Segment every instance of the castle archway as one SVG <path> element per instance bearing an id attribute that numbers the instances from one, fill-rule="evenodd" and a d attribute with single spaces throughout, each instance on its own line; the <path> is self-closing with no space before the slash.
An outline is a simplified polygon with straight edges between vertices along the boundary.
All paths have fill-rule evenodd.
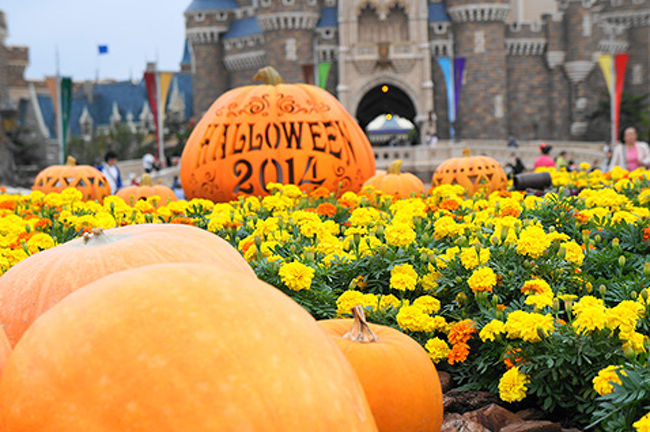
<path id="1" fill-rule="evenodd" d="M 416 124 L 416 117 L 417 111 L 412 99 L 402 88 L 389 82 L 385 82 L 374 86 L 365 92 L 358 103 L 356 111 L 356 117 L 361 127 L 365 130 L 367 125 L 373 120 L 379 116 L 388 114 L 404 118 Z"/>

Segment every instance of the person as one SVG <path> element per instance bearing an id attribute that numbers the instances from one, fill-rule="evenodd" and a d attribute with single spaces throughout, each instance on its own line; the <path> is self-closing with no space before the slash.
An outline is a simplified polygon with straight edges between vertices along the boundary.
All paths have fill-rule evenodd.
<path id="1" fill-rule="evenodd" d="M 119 169 L 117 165 L 117 154 L 113 151 L 109 150 L 105 155 L 104 159 L 104 163 L 100 166 L 100 170 L 108 180 L 111 189 L 111 193 L 114 194 L 122 187 L 122 183 L 121 174 Z"/>
<path id="2" fill-rule="evenodd" d="M 510 154 L 510 158 L 506 166 L 506 167 L 509 172 L 511 177 L 512 177 L 525 171 L 525 167 L 523 163 L 519 157 L 513 152 Z"/>
<path id="3" fill-rule="evenodd" d="M 543 143 L 539 146 L 540 156 L 536 160 L 534 164 L 534 168 L 536 169 L 540 167 L 555 167 L 555 161 L 549 156 L 552 146 Z"/>
<path id="4" fill-rule="evenodd" d="M 175 194 L 178 199 L 183 200 L 186 198 L 180 182 L 178 176 L 174 176 L 171 188 L 174 192 Z"/>
<path id="5" fill-rule="evenodd" d="M 151 153 L 147 153 L 143 155 L 142 161 L 142 165 L 145 172 L 146 173 L 150 173 L 153 171 L 155 163 L 155 159 L 153 155 Z"/>
<path id="6" fill-rule="evenodd" d="M 559 154 L 555 160 L 556 166 L 558 170 L 564 168 L 568 170 L 569 169 L 569 165 L 566 158 L 567 154 L 566 150 L 562 150 Z"/>
<path id="7" fill-rule="evenodd" d="M 507 146 L 509 147 L 518 148 L 519 146 L 514 136 L 510 136 L 508 140 Z"/>
<path id="8" fill-rule="evenodd" d="M 647 143 L 637 140 L 638 136 L 635 127 L 628 127 L 623 130 L 622 142 L 615 145 L 612 150 L 612 155 L 609 167 L 610 171 L 616 166 L 632 171 L 638 168 L 645 167 L 650 167 L 650 150 Z"/>

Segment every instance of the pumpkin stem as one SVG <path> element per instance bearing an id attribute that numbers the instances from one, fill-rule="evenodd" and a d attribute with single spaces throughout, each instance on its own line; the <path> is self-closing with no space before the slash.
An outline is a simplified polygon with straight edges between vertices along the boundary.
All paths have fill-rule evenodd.
<path id="1" fill-rule="evenodd" d="M 141 186 L 151 186 L 153 185 L 153 181 L 151 175 L 147 173 L 146 173 L 142 175 L 140 183 Z"/>
<path id="2" fill-rule="evenodd" d="M 282 78 L 275 68 L 271 66 L 267 66 L 258 70 L 254 77 L 253 76 L 253 81 L 262 81 L 268 85 L 276 85 L 281 84 L 284 82 Z"/>
<path id="3" fill-rule="evenodd" d="M 68 166 L 76 166 L 76 159 L 72 156 L 67 156 L 67 157 L 65 165 Z"/>
<path id="4" fill-rule="evenodd" d="M 343 335 L 343 338 L 353 341 L 363 343 L 370 343 L 377 342 L 379 339 L 377 335 L 371 330 L 366 320 L 363 308 L 359 304 L 352 309 L 352 311 L 354 318 L 353 326 L 348 332 Z"/>
<path id="5" fill-rule="evenodd" d="M 92 240 L 90 239 L 97 239 L 105 237 L 104 233 L 102 228 L 98 227 L 99 228 L 94 228 L 89 232 L 84 233 L 82 239 L 83 237 L 83 243 L 86 244 Z"/>
<path id="6" fill-rule="evenodd" d="M 462 152 L 463 156 L 466 157 L 470 157 L 471 155 L 471 151 L 469 147 L 466 147 Z"/>
<path id="7" fill-rule="evenodd" d="M 399 175 L 403 161 L 402 162 L 401 158 L 390 163 L 389 167 L 387 169 L 387 173 L 390 174 L 394 174 Z"/>

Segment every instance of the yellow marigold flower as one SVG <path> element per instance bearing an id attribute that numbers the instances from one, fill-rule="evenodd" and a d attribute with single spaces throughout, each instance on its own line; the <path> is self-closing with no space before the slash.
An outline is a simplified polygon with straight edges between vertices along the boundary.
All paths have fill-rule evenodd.
<path id="1" fill-rule="evenodd" d="M 522 231 L 517 242 L 517 252 L 522 255 L 527 255 L 533 258 L 537 258 L 541 256 L 551 243 L 543 229 L 537 226 L 529 226 L 522 230 Z"/>
<path id="2" fill-rule="evenodd" d="M 528 296 L 525 301 L 526 304 L 534 306 L 536 310 L 540 310 L 545 307 L 552 306 L 553 302 L 553 296 L 546 294 L 534 294 Z"/>
<path id="3" fill-rule="evenodd" d="M 571 238 L 567 234 L 558 232 L 556 231 L 552 231 L 547 234 L 547 237 L 551 242 L 558 241 L 564 242 L 569 240 Z"/>
<path id="4" fill-rule="evenodd" d="M 496 336 L 505 332 L 505 324 L 501 321 L 494 319 L 487 324 L 483 327 L 479 333 L 479 337 L 483 342 L 490 341 L 494 341 Z"/>
<path id="5" fill-rule="evenodd" d="M 262 206 L 266 209 L 275 212 L 284 211 L 290 209 L 293 205 L 293 201 L 288 196 L 280 195 L 273 195 L 267 196 L 262 199 Z"/>
<path id="6" fill-rule="evenodd" d="M 348 290 L 343 292 L 336 301 L 337 309 L 337 313 L 340 317 L 346 314 L 351 314 L 351 311 L 355 306 L 360 305 L 365 308 L 369 308 L 373 309 L 377 307 L 378 302 L 377 297 L 372 294 L 365 294 L 359 291 L 353 290 Z"/>
<path id="7" fill-rule="evenodd" d="M 379 309 L 382 310 L 386 310 L 390 308 L 398 309 L 400 307 L 401 303 L 399 299 L 395 296 L 391 294 L 387 295 L 383 295 L 380 297 L 379 304 Z"/>
<path id="8" fill-rule="evenodd" d="M 585 333 L 603 329 L 606 324 L 606 320 L 605 307 L 603 301 L 592 296 L 584 296 L 578 302 L 573 305 L 573 313 L 576 317 L 573 322 L 573 326 L 579 334 L 585 334 Z"/>
<path id="9" fill-rule="evenodd" d="M 645 309 L 642 305 L 637 302 L 629 300 L 624 300 L 614 307 L 606 309 L 605 313 L 607 322 L 606 323 L 607 327 L 613 330 L 618 328 L 622 333 L 626 333 L 634 331 L 638 319 L 643 313 Z"/>
<path id="10" fill-rule="evenodd" d="M 545 280 L 537 278 L 527 280 L 521 288 L 521 292 L 527 295 L 532 294 L 548 294 L 553 295 L 553 293 L 550 286 Z"/>
<path id="11" fill-rule="evenodd" d="M 40 251 L 48 249 L 54 247 L 55 245 L 54 239 L 49 235 L 45 233 L 40 232 L 33 235 L 26 243 L 30 254 L 34 254 Z"/>
<path id="12" fill-rule="evenodd" d="M 611 365 L 599 371 L 596 377 L 594 377 L 592 381 L 594 390 L 600 395 L 605 395 L 613 392 L 614 388 L 611 383 L 615 383 L 621 385 L 622 383 L 616 371 L 619 370 L 625 375 L 624 369 L 623 371 L 620 366 L 616 365 Z"/>
<path id="13" fill-rule="evenodd" d="M 510 313 L 506 319 L 505 328 L 508 338 L 514 339 L 519 338 L 527 342 L 534 343 L 541 341 L 541 336 L 549 334 L 553 332 L 555 322 L 553 316 L 548 314 L 543 315 L 538 313 L 530 313 L 518 310 Z"/>
<path id="14" fill-rule="evenodd" d="M 408 225 L 404 223 L 395 223 L 387 226 L 385 230 L 385 235 L 386 243 L 393 246 L 403 247 L 407 247 L 415 241 L 416 235 L 415 231 Z"/>
<path id="15" fill-rule="evenodd" d="M 445 341 L 437 337 L 430 339 L 425 343 L 425 348 L 434 363 L 438 364 L 441 360 L 445 359 L 450 351 L 449 347 Z"/>
<path id="16" fill-rule="evenodd" d="M 618 221 L 623 221 L 628 224 L 636 224 L 638 220 L 638 217 L 634 214 L 627 211 L 618 211 L 613 214 L 611 221 L 613 223 L 620 222 Z"/>
<path id="17" fill-rule="evenodd" d="M 69 203 L 80 202 L 83 198 L 83 193 L 77 189 L 73 187 L 68 187 L 61 192 L 61 197 L 65 203 Z"/>
<path id="18" fill-rule="evenodd" d="M 401 291 L 411 291 L 415 289 L 418 279 L 418 275 L 410 264 L 402 264 L 394 267 L 391 271 L 390 284 L 390 288 L 395 289 Z"/>
<path id="19" fill-rule="evenodd" d="M 439 300 L 429 295 L 425 295 L 417 298 L 412 302 L 413 306 L 417 306 L 423 308 L 424 312 L 428 314 L 437 313 L 440 309 L 441 305 Z"/>
<path id="20" fill-rule="evenodd" d="M 303 193 L 298 186 L 292 184 L 288 184 L 283 186 L 282 193 L 290 198 L 298 198 L 304 195 L 303 194 Z"/>
<path id="21" fill-rule="evenodd" d="M 459 224 L 450 216 L 444 216 L 434 222 L 434 236 L 439 239 L 449 236 L 451 237 L 463 234 L 464 229 L 463 225 Z"/>
<path id="22" fill-rule="evenodd" d="M 451 324 L 447 323 L 444 317 L 438 315 L 433 317 L 433 331 L 439 331 L 444 333 L 448 333 L 451 329 Z"/>
<path id="23" fill-rule="evenodd" d="M 636 354 L 645 353 L 646 351 L 645 344 L 647 336 L 637 332 L 633 331 L 627 333 L 621 333 L 620 338 L 626 341 L 622 346 L 623 350 L 632 349 Z"/>
<path id="24" fill-rule="evenodd" d="M 438 271 L 433 271 L 428 273 L 421 278 L 421 284 L 424 290 L 428 291 L 436 289 L 438 286 L 438 281 L 442 275 Z"/>
<path id="25" fill-rule="evenodd" d="M 491 292 L 496 284 L 497 280 L 496 275 L 493 270 L 489 267 L 482 266 L 474 270 L 467 282 L 470 288 L 475 292 L 486 291 Z"/>
<path id="26" fill-rule="evenodd" d="M 587 172 L 591 169 L 591 165 L 589 163 L 585 162 L 581 162 L 579 165 L 579 169 L 583 171 L 587 171 Z"/>
<path id="27" fill-rule="evenodd" d="M 650 412 L 649 412 L 633 424 L 633 426 L 636 430 L 636 432 L 650 432 Z"/>
<path id="28" fill-rule="evenodd" d="M 315 272 L 313 268 L 307 266 L 299 262 L 293 262 L 289 263 L 286 263 L 281 266 L 279 271 L 279 275 L 287 287 L 293 290 L 298 291 L 305 289 L 309 289 Z"/>
<path id="29" fill-rule="evenodd" d="M 396 316 L 397 324 L 404 330 L 418 332 L 431 332 L 434 328 L 434 319 L 423 311 L 423 309 L 417 306 L 407 305 L 403 305 L 400 309 Z"/>
<path id="30" fill-rule="evenodd" d="M 104 211 L 95 213 L 95 226 L 99 228 L 108 229 L 116 227 L 117 225 L 116 221 L 110 213 L 102 212 Z"/>
<path id="31" fill-rule="evenodd" d="M 486 248 L 480 248 L 480 253 L 476 247 L 468 247 L 466 248 L 462 248 L 460 255 L 461 262 L 464 267 L 469 270 L 474 268 L 481 264 L 485 264 L 489 261 L 490 257 L 490 250 Z"/>
<path id="32" fill-rule="evenodd" d="M 361 207 L 353 210 L 348 220 L 352 226 L 371 226 L 381 221 L 380 214 L 378 210 L 374 208 L 370 207 Z"/>
<path id="33" fill-rule="evenodd" d="M 530 381 L 528 376 L 520 372 L 519 367 L 515 366 L 504 373 L 499 382 L 499 395 L 502 400 L 509 403 L 521 401 L 526 397 L 526 393 L 528 389 L 526 386 Z"/>
<path id="34" fill-rule="evenodd" d="M 561 243 L 561 247 L 565 249 L 565 259 L 570 262 L 576 265 L 582 265 L 584 258 L 584 253 L 581 247 L 574 241 L 570 241 Z"/>

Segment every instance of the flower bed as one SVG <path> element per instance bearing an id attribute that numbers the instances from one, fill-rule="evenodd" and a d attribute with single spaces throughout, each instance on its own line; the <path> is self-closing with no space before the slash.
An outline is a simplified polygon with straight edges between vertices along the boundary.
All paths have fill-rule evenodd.
<path id="1" fill-rule="evenodd" d="M 650 317 L 647 286 L 650 282 L 650 172 L 617 170 L 609 174 L 595 172 L 552 173 L 554 188 L 543 196 L 505 191 L 467 197 L 459 186 L 439 186 L 423 197 L 399 200 L 367 190 L 359 194 L 347 193 L 338 198 L 323 188 L 306 195 L 294 186 L 271 185 L 273 195 L 217 204 L 204 200 L 180 201 L 161 206 L 153 197 L 130 206 L 116 196 L 107 197 L 102 204 L 81 201 L 81 193 L 71 188 L 59 194 L 0 195 L 0 274 L 33 253 L 66 241 L 92 229 L 150 222 L 195 224 L 228 240 L 240 250 L 261 278 L 285 292 L 319 319 L 348 314 L 354 305 L 364 305 L 369 321 L 397 327 L 424 345 L 438 369 L 450 371 L 455 382 L 468 389 L 495 391 L 506 403 L 534 402 L 548 413 L 582 428 L 596 421 L 603 430 L 650 430 L 650 375 L 648 369 Z"/>

